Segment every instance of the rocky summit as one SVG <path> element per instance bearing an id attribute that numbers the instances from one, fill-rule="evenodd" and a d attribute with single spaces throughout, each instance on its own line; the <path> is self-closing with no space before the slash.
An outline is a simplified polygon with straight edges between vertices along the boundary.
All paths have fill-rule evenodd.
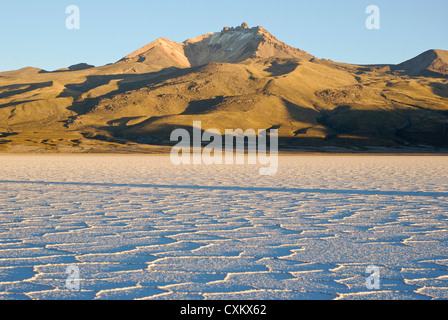
<path id="1" fill-rule="evenodd" d="M 231 63 L 238 63 L 251 58 L 267 58 L 271 57 L 312 59 L 314 57 L 304 51 L 291 47 L 284 43 L 278 40 L 267 31 L 261 27 L 248 28 L 248 24 L 244 23 L 239 27 L 234 28 L 226 27 L 220 32 L 211 33 L 187 40 L 182 43 L 177 43 L 167 39 L 160 38 L 141 48 L 120 60 L 128 63 L 139 62 L 144 63 L 158 67 L 167 67 L 171 66 L 186 67 L 193 67 L 203 65 L 214 62 Z"/>

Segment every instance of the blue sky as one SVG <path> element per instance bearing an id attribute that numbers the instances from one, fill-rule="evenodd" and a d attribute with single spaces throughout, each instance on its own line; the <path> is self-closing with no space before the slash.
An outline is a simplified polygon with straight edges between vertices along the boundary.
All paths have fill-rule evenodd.
<path id="1" fill-rule="evenodd" d="M 317 56 L 342 62 L 364 64 L 387 63 L 399 63 L 430 49 L 448 49 L 448 0 L 320 0 L 294 1 L 278 0 L 273 1 L 257 0 L 192 0 L 186 1 L 170 0 L 160 1 L 142 0 L 110 1 L 100 0 L 18 0 L 12 1 L 0 0 L 0 71 L 11 70 L 29 66 L 52 70 L 83 62 L 98 66 L 116 61 L 160 36 L 179 42 L 205 33 L 219 31 L 225 26 L 236 26 L 246 21 L 250 27 L 259 25 L 265 28 L 280 40 Z M 364 26 L 368 16 L 365 12 L 368 5 L 378 5 L 381 15 L 380 30 L 369 30 Z M 77 5 L 80 9 L 80 30 L 67 30 L 65 23 L 68 16 L 65 11 L 68 5 Z"/>

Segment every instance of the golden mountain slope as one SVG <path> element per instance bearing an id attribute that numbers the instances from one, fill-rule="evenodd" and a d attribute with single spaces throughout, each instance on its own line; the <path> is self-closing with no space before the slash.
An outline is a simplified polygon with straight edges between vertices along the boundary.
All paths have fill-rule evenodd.
<path id="1" fill-rule="evenodd" d="M 281 43 L 261 28 L 243 28 L 226 29 L 217 35 L 210 34 L 178 44 L 165 39 L 159 39 L 114 64 L 95 68 L 86 65 L 50 72 L 32 68 L 0 73 L 0 150 L 7 152 L 115 152 L 169 150 L 163 147 L 174 143 L 169 141 L 171 131 L 176 128 L 191 128 L 194 121 L 202 121 L 202 129 L 258 129 L 279 128 L 280 148 L 300 150 L 332 150 L 336 147 L 351 151 L 398 149 L 405 151 L 442 151 L 448 147 L 448 80 L 444 74 L 447 52 L 440 50 L 431 51 L 397 66 L 358 66 L 317 59 L 304 52 Z M 245 42 L 235 33 L 248 34 Z"/>
<path id="2" fill-rule="evenodd" d="M 396 71 L 400 71 L 406 74 L 413 76 L 448 76 L 448 52 L 443 50 L 429 50 L 417 56 L 394 67 L 392 69 Z"/>

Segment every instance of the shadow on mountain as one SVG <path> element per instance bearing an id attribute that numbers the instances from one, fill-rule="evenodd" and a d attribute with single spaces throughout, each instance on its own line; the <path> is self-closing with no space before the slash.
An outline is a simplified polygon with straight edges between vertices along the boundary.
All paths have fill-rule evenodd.
<path id="1" fill-rule="evenodd" d="M 429 84 L 432 88 L 432 92 L 437 95 L 443 98 L 448 98 L 448 84 L 444 84 L 435 82 L 432 82 Z"/>
<path id="2" fill-rule="evenodd" d="M 18 132 L 1 132 L 0 134 L 0 138 L 4 138 L 12 136 L 15 136 L 19 134 Z"/>
<path id="3" fill-rule="evenodd" d="M 294 137 L 285 137 L 279 136 L 279 146 L 280 150 L 284 149 L 306 147 L 332 147 L 361 150 L 367 147 L 404 148 L 427 146 L 437 149 L 448 147 L 448 114 L 431 110 L 414 108 L 390 110 L 359 110 L 347 105 L 340 106 L 332 110 L 317 110 L 301 107 L 284 99 L 284 102 L 293 120 L 312 124 L 313 126 L 296 130 Z M 109 122 L 109 127 L 98 128 L 97 132 L 89 134 L 87 138 L 124 143 L 131 142 L 153 145 L 165 145 L 172 146 L 178 143 L 170 141 L 170 134 L 176 129 L 186 129 L 192 138 L 192 126 L 163 124 L 151 125 L 156 121 L 170 116 L 155 116 L 135 125 L 127 126 L 128 122 L 137 118 L 133 117 L 123 118 Z M 203 120 L 202 115 L 220 102 L 221 98 L 193 102 L 192 107 L 184 114 L 193 115 L 197 114 L 197 121 Z M 319 137 L 308 135 L 309 130 L 314 126 L 324 127 L 325 136 Z M 264 129 L 281 129 L 282 124 L 278 124 Z M 207 146 L 210 142 L 202 142 L 202 146 Z M 263 128 L 252 128 L 256 131 Z M 247 138 L 245 144 L 247 147 Z"/>
<path id="4" fill-rule="evenodd" d="M 138 74 L 123 74 L 101 75 L 90 75 L 85 78 L 87 78 L 85 82 L 78 84 L 70 84 L 66 85 L 66 89 L 57 97 L 73 97 L 72 91 L 83 93 L 85 93 L 95 88 L 109 84 L 113 80 L 122 80 L 118 82 L 119 89 L 106 94 L 109 95 L 113 95 L 127 91 L 140 89 L 149 85 L 184 75 L 192 71 L 192 69 L 184 69 L 173 67 L 168 68 L 155 72 L 144 73 Z"/>
<path id="5" fill-rule="evenodd" d="M 224 97 L 223 96 L 219 96 L 219 97 L 208 99 L 201 100 L 191 101 L 186 109 L 182 114 L 185 115 L 189 115 L 202 114 L 211 112 L 214 108 L 215 107 L 224 101 Z"/>
<path id="6" fill-rule="evenodd" d="M 69 84 L 65 86 L 67 88 L 57 97 L 74 97 L 74 103 L 66 109 L 76 112 L 76 116 L 72 116 L 67 120 L 62 121 L 66 127 L 78 116 L 83 115 L 95 108 L 102 99 L 112 97 L 117 94 L 140 89 L 158 83 L 174 78 L 178 77 L 193 71 L 193 69 L 186 69 L 171 67 L 155 72 L 139 74 L 127 74 L 105 75 L 90 75 L 85 82 L 78 84 Z M 98 97 L 81 99 L 81 95 L 95 88 L 109 84 L 113 80 L 122 80 L 117 82 L 118 88 Z"/>
<path id="7" fill-rule="evenodd" d="M 38 101 L 40 100 L 22 100 L 24 101 L 19 101 L 11 102 L 3 104 L 0 104 L 0 109 L 3 108 L 14 106 L 26 103 Z"/>
<path id="8" fill-rule="evenodd" d="M 2 99 L 21 94 L 29 92 L 34 90 L 52 86 L 53 85 L 53 81 L 47 81 L 49 82 L 35 83 L 30 83 L 11 85 L 4 86 L 0 87 L 0 91 L 6 90 L 8 90 L 4 92 L 0 92 L 0 99 Z"/>
<path id="9" fill-rule="evenodd" d="M 86 138 L 125 144 L 130 142 L 142 144 L 165 146 L 175 146 L 182 140 L 180 139 L 171 141 L 171 135 L 173 131 L 178 129 L 185 130 L 190 138 L 189 142 L 193 147 L 193 127 L 185 125 L 166 125 L 162 127 L 157 127 L 144 132 L 142 132 L 137 129 L 143 125 L 139 124 L 127 130 L 111 126 L 98 128 L 98 131 L 93 133 L 83 133 Z M 256 141 L 246 136 L 241 136 L 242 142 L 241 146 L 236 143 L 236 137 L 231 135 L 217 135 L 212 134 L 210 140 L 206 141 L 201 141 L 201 147 L 206 147 L 212 142 L 219 144 L 218 142 L 221 141 L 220 147 L 223 151 L 225 148 L 226 139 L 234 141 L 234 149 L 237 151 L 243 151 L 248 149 L 249 145 L 255 147 L 257 150 Z M 153 117 L 156 119 L 149 119 L 145 122 L 145 126 L 154 121 L 164 117 Z M 270 144 L 269 132 L 267 128 L 267 134 L 266 145 L 269 149 Z M 206 130 L 201 130 L 200 136 L 201 138 Z M 276 125 L 269 129 L 277 129 Z"/>
<path id="10" fill-rule="evenodd" d="M 116 127 L 116 126 L 120 127 L 124 127 L 127 126 L 130 121 L 142 118 L 141 116 L 137 116 L 135 117 L 125 117 L 113 120 L 107 122 L 108 125 Z"/>
<path id="11" fill-rule="evenodd" d="M 351 117 L 347 119 L 344 119 L 344 116 L 350 113 L 350 106 L 343 105 L 331 110 L 324 110 L 320 111 L 320 116 L 316 119 L 318 123 L 332 130 L 338 134 L 345 134 L 354 132 L 359 129 L 358 125 L 354 119 L 355 117 Z"/>
<path id="12" fill-rule="evenodd" d="M 269 67 L 263 70 L 269 72 L 271 76 L 279 76 L 291 73 L 293 71 L 299 66 L 299 63 L 293 60 L 289 59 L 281 60 L 283 59 L 275 59 Z"/>

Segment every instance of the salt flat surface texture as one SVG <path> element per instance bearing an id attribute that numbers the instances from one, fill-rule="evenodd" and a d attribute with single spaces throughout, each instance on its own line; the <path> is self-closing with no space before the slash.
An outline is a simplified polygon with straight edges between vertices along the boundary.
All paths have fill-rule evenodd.
<path id="1" fill-rule="evenodd" d="M 13 299 L 448 299 L 448 157 L 366 156 L 281 156 L 278 173 L 273 176 L 260 176 L 255 165 L 189 165 L 173 166 L 167 156 L 71 155 L 8 156 L 0 157 L 0 298 Z M 368 289 L 366 266 L 378 266 L 380 273 L 379 289 Z M 79 267 L 80 290 L 67 290 L 68 266 Z"/>

